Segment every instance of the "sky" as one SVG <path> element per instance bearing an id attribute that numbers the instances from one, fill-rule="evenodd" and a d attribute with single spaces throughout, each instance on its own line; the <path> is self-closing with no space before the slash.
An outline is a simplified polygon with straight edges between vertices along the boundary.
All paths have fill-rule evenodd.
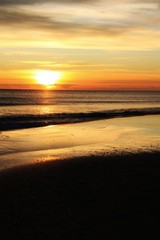
<path id="1" fill-rule="evenodd" d="M 71 90 L 87 89 L 108 90 L 160 90 L 160 0 L 0 0 L 0 88 L 37 89 L 45 88 Z M 37 77 L 42 71 L 48 73 L 50 72 L 58 74 L 58 79 L 54 79 L 54 84 L 50 86 L 46 83 L 48 75 L 43 74 L 45 79 L 41 84 Z"/>

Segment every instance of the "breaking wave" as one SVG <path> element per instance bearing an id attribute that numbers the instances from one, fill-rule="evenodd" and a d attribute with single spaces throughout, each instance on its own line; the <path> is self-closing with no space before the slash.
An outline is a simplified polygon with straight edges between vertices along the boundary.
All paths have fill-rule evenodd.
<path id="1" fill-rule="evenodd" d="M 1 131 L 6 130 L 10 130 L 27 128 L 40 127 L 44 126 L 61 124 L 76 123 L 91 121 L 108 119 L 117 118 L 121 118 L 137 116 L 151 115 L 155 115 L 160 114 L 160 107 L 155 107 L 157 108 L 146 108 L 118 109 L 103 111 L 92 112 L 88 112 L 82 113 L 84 112 L 74 113 L 56 113 L 52 114 L 34 115 L 29 114 L 21 115 L 4 116 L 0 116 L 0 129 Z"/>

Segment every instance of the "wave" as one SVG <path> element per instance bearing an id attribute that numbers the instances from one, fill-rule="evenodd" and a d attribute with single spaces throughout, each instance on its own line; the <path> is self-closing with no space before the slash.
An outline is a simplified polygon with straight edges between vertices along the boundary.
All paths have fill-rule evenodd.
<path id="1" fill-rule="evenodd" d="M 135 116 L 154 115 L 160 114 L 160 108 L 138 108 L 136 109 L 120 109 L 110 110 L 98 112 L 75 113 L 58 113 L 54 114 L 36 115 L 30 115 L 28 114 L 24 115 L 4 116 L 0 116 L 0 130 L 2 131 L 7 130 L 11 130 L 27 128 L 39 127 L 51 125 L 62 124 L 73 123 L 77 123 L 91 121 L 108 119 L 115 118 L 131 117 Z"/>
<path id="2" fill-rule="evenodd" d="M 79 100 L 72 100 L 74 101 L 68 100 L 70 101 L 62 100 L 58 100 L 60 101 L 49 102 L 51 101 L 37 102 L 28 102 L 30 101 L 24 102 L 20 102 L 16 101 L 11 103 L 12 102 L 6 103 L 8 102 L 0 102 L 0 107 L 15 106 L 36 106 L 53 105 L 51 106 L 59 105 L 80 104 L 124 104 L 122 103 L 129 104 L 142 104 L 153 103 L 155 104 L 160 102 L 158 101 L 152 100 L 148 101 L 138 100 L 130 100 L 129 102 L 126 100 L 119 100 L 115 101 L 111 100 L 95 100 L 89 101 L 83 100 L 85 101 Z"/>

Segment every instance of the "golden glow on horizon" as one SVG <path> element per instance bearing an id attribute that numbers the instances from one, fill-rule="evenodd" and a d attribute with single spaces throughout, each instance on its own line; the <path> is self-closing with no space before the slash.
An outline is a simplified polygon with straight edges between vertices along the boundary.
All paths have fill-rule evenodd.
<path id="1" fill-rule="evenodd" d="M 36 72 L 35 77 L 38 82 L 38 84 L 47 85 L 45 86 L 50 86 L 56 84 L 58 80 L 59 80 L 61 75 L 60 72 L 58 72 L 47 70 L 39 70 L 37 71 Z"/>
<path id="2" fill-rule="evenodd" d="M 98 89 L 115 90 L 119 89 L 140 90 L 160 90 L 160 44 L 159 17 L 160 15 L 159 0 L 130 0 L 124 1 L 98 0 L 92 1 L 88 0 L 78 1 L 77 0 L 63 1 L 28 0 L 26 5 L 26 0 L 17 1 L 7 0 L 0 4 L 0 12 L 1 16 L 0 27 L 1 34 L 0 39 L 0 89 L 30 89 L 83 90 Z"/>

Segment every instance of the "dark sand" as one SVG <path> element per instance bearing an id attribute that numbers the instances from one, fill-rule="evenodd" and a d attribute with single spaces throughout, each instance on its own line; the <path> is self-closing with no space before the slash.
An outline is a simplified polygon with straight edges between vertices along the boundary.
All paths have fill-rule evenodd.
<path id="1" fill-rule="evenodd" d="M 94 157 L 79 158 L 75 159 L 37 164 L 10 170 L 0 173 L 0 186 L 1 192 L 0 201 L 0 216 L 1 220 L 0 227 L 0 240 L 6 240 L 15 238 L 16 240 L 31 239 L 77 240 L 108 239 L 146 239 L 156 240 L 160 239 L 160 151 L 153 153 L 143 153 L 118 156 Z"/>

